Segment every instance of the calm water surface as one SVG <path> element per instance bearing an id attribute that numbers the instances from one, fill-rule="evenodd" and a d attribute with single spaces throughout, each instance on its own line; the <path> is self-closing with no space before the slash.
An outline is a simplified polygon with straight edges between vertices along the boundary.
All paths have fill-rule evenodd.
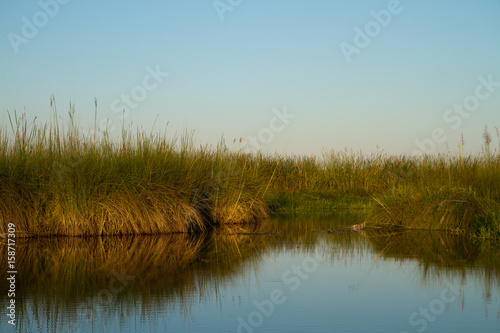
<path id="1" fill-rule="evenodd" d="M 500 332 L 500 250 L 490 244 L 476 244 L 466 237 L 436 232 L 408 232 L 390 235 L 367 231 L 354 232 L 348 226 L 364 221 L 360 213 L 339 213 L 335 215 L 282 217 L 258 224 L 225 228 L 201 237 L 178 234 L 158 237 L 56 238 L 17 243 L 16 312 L 16 327 L 9 326 L 6 308 L 8 297 L 6 247 L 2 246 L 1 271 L 2 304 L 0 332 L 9 332 L 314 332 Z M 325 230 L 344 230 L 331 233 Z"/>

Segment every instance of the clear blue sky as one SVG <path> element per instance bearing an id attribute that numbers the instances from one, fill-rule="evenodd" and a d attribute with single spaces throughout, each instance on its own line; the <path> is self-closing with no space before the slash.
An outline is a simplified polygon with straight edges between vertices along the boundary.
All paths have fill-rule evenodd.
<path id="1" fill-rule="evenodd" d="M 222 0 L 130 1 L 60 0 L 24 1 L 4 0 L 0 6 L 0 74 L 0 121 L 6 122 L 6 110 L 26 111 L 28 115 L 47 120 L 49 113 L 49 96 L 55 95 L 59 114 L 67 113 L 69 102 L 75 103 L 82 125 L 90 129 L 94 118 L 94 96 L 98 101 L 98 120 L 109 118 L 109 122 L 121 129 L 120 114 L 112 111 L 127 105 L 122 96 L 135 94 L 125 120 L 149 129 L 158 116 L 157 127 L 163 129 L 168 121 L 169 134 L 187 129 L 196 131 L 200 142 L 216 142 L 223 135 L 231 145 L 234 138 L 255 136 L 262 150 L 302 154 L 319 153 L 324 149 L 360 149 L 368 153 L 380 148 L 390 153 L 411 153 L 418 148 L 415 140 L 433 140 L 437 151 L 445 151 L 444 135 L 451 150 L 455 150 L 463 131 L 469 152 L 481 149 L 483 127 L 488 124 L 494 135 L 494 126 L 500 127 L 500 84 L 485 87 L 478 77 L 500 83 L 500 0 L 464 1 L 434 1 L 414 0 L 388 1 Z M 273 111 L 285 109 L 296 118 L 282 122 Z M 473 111 L 446 111 L 465 100 Z M 148 72 L 158 69 L 169 74 L 155 81 Z M 379 13 L 379 24 L 371 12 Z"/>

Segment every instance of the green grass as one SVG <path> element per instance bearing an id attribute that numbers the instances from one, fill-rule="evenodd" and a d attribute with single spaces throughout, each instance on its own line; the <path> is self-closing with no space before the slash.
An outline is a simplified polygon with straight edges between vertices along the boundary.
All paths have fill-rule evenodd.
<path id="1" fill-rule="evenodd" d="M 500 158 L 497 154 L 488 158 L 484 156 L 466 157 L 448 157 L 444 156 L 430 157 L 408 163 L 408 171 L 400 182 L 392 189 L 374 198 L 379 204 L 369 211 L 369 220 L 371 224 L 388 228 L 402 228 L 456 230 L 467 231 L 481 238 L 500 238 Z"/>
<path id="2" fill-rule="evenodd" d="M 165 132 L 146 132 L 122 128 L 121 138 L 113 139 L 107 132 L 83 135 L 75 118 L 74 108 L 70 107 L 68 120 L 63 121 L 51 104 L 51 122 L 43 125 L 28 121 L 24 115 L 9 114 L 11 128 L 0 128 L 0 234 L 7 234 L 7 222 L 14 222 L 19 236 L 139 234 L 157 234 L 175 232 L 204 232 L 216 224 L 244 223 L 264 219 L 274 212 L 312 210 L 367 209 L 369 216 L 367 225 L 387 228 L 441 229 L 466 231 L 482 238 L 500 238 L 500 154 L 490 149 L 491 139 L 486 129 L 484 152 L 474 156 L 463 156 L 463 145 L 456 156 L 447 155 L 412 157 L 404 155 L 392 156 L 381 153 L 369 155 L 351 152 L 326 152 L 321 156 L 273 155 L 228 149 L 222 141 L 216 146 L 196 146 L 193 133 L 185 133 L 179 137 L 168 138 Z"/>
<path id="3" fill-rule="evenodd" d="M 6 234 L 8 221 L 15 223 L 19 236 L 66 235 L 153 234 L 172 232 L 204 231 L 213 224 L 246 222 L 267 217 L 266 193 L 266 180 L 256 173 L 253 158 L 242 153 L 232 153 L 221 145 L 214 148 L 204 147 L 194 148 L 191 134 L 187 133 L 178 140 L 168 140 L 160 133 L 146 134 L 138 131 L 134 136 L 123 130 L 121 141 L 115 143 L 106 133 L 91 137 L 82 135 L 73 120 L 73 114 L 70 110 L 70 119 L 66 127 L 53 125 L 59 122 L 56 114 L 50 125 L 39 126 L 35 123 L 29 123 L 25 117 L 12 116 L 11 121 L 14 139 L 3 128 L 0 133 L 0 233 Z"/>

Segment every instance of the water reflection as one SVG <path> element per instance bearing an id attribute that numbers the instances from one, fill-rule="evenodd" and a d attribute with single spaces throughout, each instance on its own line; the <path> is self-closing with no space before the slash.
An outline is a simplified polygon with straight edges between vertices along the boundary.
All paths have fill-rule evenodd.
<path id="1" fill-rule="evenodd" d="M 444 278 L 449 280 L 460 279 L 462 285 L 466 285 L 468 277 L 483 283 L 483 294 L 486 302 L 490 302 L 493 295 L 498 289 L 500 285 L 500 247 L 496 244 L 488 242 L 478 242 L 465 235 L 434 231 L 417 230 L 394 233 L 378 233 L 374 231 L 369 232 L 366 236 L 375 251 L 381 253 L 384 258 L 393 258 L 399 261 L 416 260 L 419 264 L 420 278 L 423 284 L 437 283 Z"/>
<path id="2" fill-rule="evenodd" d="M 500 249 L 489 243 L 479 244 L 462 235 L 433 232 L 416 231 L 393 234 L 387 234 L 370 231 L 355 232 L 348 226 L 362 222 L 363 213 L 346 212 L 328 215 L 282 217 L 261 223 L 219 228 L 208 234 L 197 236 L 182 234 L 155 236 L 92 238 L 52 238 L 25 240 L 17 244 L 17 332 L 41 332 L 136 331 L 138 325 L 144 330 L 157 331 L 181 317 L 189 329 L 193 307 L 221 308 L 228 302 L 236 307 L 244 302 L 238 288 L 247 288 L 248 276 L 254 276 L 257 282 L 265 274 L 262 262 L 278 257 L 311 256 L 320 252 L 327 265 L 341 264 L 348 268 L 355 262 L 372 263 L 388 260 L 404 263 L 418 262 L 419 278 L 423 285 L 433 285 L 448 281 L 458 281 L 464 287 L 468 279 L 480 280 L 485 305 L 497 299 L 500 279 Z M 355 293 L 365 277 L 359 276 L 349 284 L 349 293 Z M 0 288 L 8 290 L 5 270 L 0 273 Z M 7 267 L 6 247 L 2 246 L 1 267 Z M 0 327 L 3 332 L 12 328 L 3 320 Z M 328 233 L 324 231 L 340 229 L 345 232 Z M 209 312 L 223 314 L 223 310 Z M 7 316 L 2 308 L 2 319 Z M 7 301 L 6 295 L 2 295 L 2 301 Z M 462 302 L 468 301 L 462 295 Z"/>

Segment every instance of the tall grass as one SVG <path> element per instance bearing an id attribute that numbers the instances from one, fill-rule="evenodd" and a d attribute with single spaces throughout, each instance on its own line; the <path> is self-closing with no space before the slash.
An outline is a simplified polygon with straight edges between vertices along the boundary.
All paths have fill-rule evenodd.
<path id="1" fill-rule="evenodd" d="M 75 122 L 73 110 L 70 110 L 68 123 L 62 124 L 55 111 L 50 124 L 41 126 L 34 121 L 29 123 L 25 115 L 10 114 L 12 135 L 4 128 L 0 130 L 0 233 L 6 233 L 7 222 L 15 222 L 19 236 L 64 235 L 152 234 L 172 232 L 204 231 L 213 224 L 247 222 L 267 216 L 265 183 L 250 169 L 249 156 L 239 153 L 230 153 L 222 144 L 214 148 L 204 147 L 194 148 L 191 134 L 185 133 L 179 140 L 166 138 L 160 133 L 147 134 L 139 131 L 134 135 L 129 131 L 123 130 L 121 141 L 113 141 L 106 132 L 92 137 L 83 135 Z"/>
<path id="2" fill-rule="evenodd" d="M 270 212 L 281 210 L 352 208 L 369 208 L 369 225 L 387 227 L 468 230 L 483 238 L 500 237 L 500 153 L 491 147 L 491 136 L 486 128 L 483 136 L 485 144 L 482 154 L 465 156 L 463 143 L 455 157 L 449 154 L 417 157 L 403 155 L 395 156 L 379 153 L 368 155 L 346 151 L 331 151 L 319 156 L 275 155 L 228 149 L 222 140 L 216 147 L 196 145 L 193 133 L 185 133 L 178 137 L 167 138 L 166 133 L 135 130 L 122 128 L 121 138 L 115 139 L 107 132 L 83 134 L 71 106 L 67 117 L 59 117 L 51 99 L 51 120 L 45 126 L 27 119 L 25 115 L 9 114 L 10 128 L 0 128 L 0 234 L 6 234 L 7 222 L 15 222 L 19 236 L 66 235 L 153 234 L 175 232 L 203 232 L 218 224 L 250 222 L 268 217 Z"/>
<path id="3" fill-rule="evenodd" d="M 427 156 L 419 160 L 408 161 L 403 164 L 406 170 L 398 184 L 390 191 L 384 193 L 374 198 L 379 204 L 369 211 L 369 220 L 375 225 L 387 227 L 406 227 L 422 229 L 468 230 L 483 238 L 496 238 L 500 236 L 500 155 L 497 153 L 464 157 L 454 157 L 441 155 L 433 157 Z"/>
<path id="4" fill-rule="evenodd" d="M 268 170 L 275 170 L 275 191 L 280 194 L 278 201 L 289 206 L 296 204 L 296 200 L 308 202 L 328 208 L 346 208 L 359 207 L 368 208 L 368 227 L 458 230 L 470 232 L 481 238 L 500 238 L 500 133 L 496 130 L 499 141 L 498 149 L 493 150 L 490 145 L 491 137 L 485 127 L 483 152 L 465 157 L 463 143 L 457 154 L 426 155 L 419 157 L 403 155 L 395 156 L 378 153 L 366 156 L 360 153 L 331 151 L 323 154 L 322 158 L 312 157 L 278 157 L 266 160 Z"/>

